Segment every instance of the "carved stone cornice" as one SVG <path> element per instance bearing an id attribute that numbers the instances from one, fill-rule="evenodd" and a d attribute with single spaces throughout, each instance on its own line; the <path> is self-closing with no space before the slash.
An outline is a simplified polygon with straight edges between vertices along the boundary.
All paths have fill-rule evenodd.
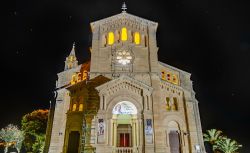
<path id="1" fill-rule="evenodd" d="M 137 29 L 141 31 L 146 31 L 147 29 L 147 27 L 151 27 L 156 30 L 158 26 L 158 23 L 146 19 L 124 12 L 121 13 L 116 15 L 103 19 L 93 22 L 90 24 L 92 29 L 94 29 L 98 27 L 100 27 L 100 32 L 108 31 L 108 30 L 117 28 L 125 25 L 134 29 Z"/>
<path id="2" fill-rule="evenodd" d="M 150 95 L 152 93 L 153 89 L 153 88 L 139 81 L 124 75 L 123 75 L 118 78 L 101 85 L 97 87 L 96 86 L 96 90 L 98 90 L 99 94 L 112 94 L 119 90 L 123 89 L 127 89 L 128 90 L 136 93 L 137 94 L 143 94 L 140 92 L 146 93 L 144 94 Z"/>

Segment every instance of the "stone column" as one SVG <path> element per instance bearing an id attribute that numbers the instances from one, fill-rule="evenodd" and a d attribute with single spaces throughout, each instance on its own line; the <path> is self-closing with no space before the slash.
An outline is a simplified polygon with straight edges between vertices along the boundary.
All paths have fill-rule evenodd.
<path id="1" fill-rule="evenodd" d="M 146 95 L 143 96 L 144 102 L 144 110 L 148 110 L 149 106 L 148 105 L 148 99 Z"/>
<path id="2" fill-rule="evenodd" d="M 139 145 L 142 146 L 143 146 L 144 140 L 143 138 L 144 134 L 143 121 L 143 119 L 140 119 L 139 122 L 139 131 L 140 135 L 140 139 L 139 143 L 140 141 Z"/>
<path id="3" fill-rule="evenodd" d="M 136 119 L 136 142 L 137 148 L 139 145 L 139 128 L 138 119 Z"/>
<path id="4" fill-rule="evenodd" d="M 116 147 L 117 147 L 117 120 L 114 120 L 114 125 L 113 123 L 114 128 L 113 126 L 114 131 L 113 129 L 114 133 L 113 131 L 114 135 L 113 133 L 114 138 L 113 139 L 114 141 L 113 146 Z"/>
<path id="5" fill-rule="evenodd" d="M 102 94 L 100 97 L 100 108 L 98 109 L 103 110 L 103 106 L 104 108 L 103 104 L 104 100 L 104 96 Z"/>
<path id="6" fill-rule="evenodd" d="M 84 149 L 84 153 L 92 153 L 93 149 L 93 148 L 90 143 L 91 139 L 91 127 L 93 116 L 89 115 L 86 115 L 85 118 L 85 122 L 86 126 L 85 129 L 86 127 L 85 134 L 85 142 Z"/>
<path id="7" fill-rule="evenodd" d="M 109 135 L 109 143 L 112 147 L 113 143 L 113 119 L 110 119 L 110 123 L 109 126 L 110 124 Z"/>
<path id="8" fill-rule="evenodd" d="M 135 120 L 133 118 L 132 123 L 132 128 L 133 142 L 132 140 L 133 144 L 133 148 L 137 147 L 136 146 L 136 132 L 135 134 L 136 130 Z"/>

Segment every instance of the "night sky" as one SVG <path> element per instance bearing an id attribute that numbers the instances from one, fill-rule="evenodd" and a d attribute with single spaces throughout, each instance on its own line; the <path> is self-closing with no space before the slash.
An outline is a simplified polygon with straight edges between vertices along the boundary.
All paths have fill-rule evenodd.
<path id="1" fill-rule="evenodd" d="M 159 23 L 157 35 L 159 50 L 158 54 L 160 61 L 192 73 L 192 78 L 197 99 L 198 99 L 203 130 L 214 128 L 221 129 L 225 134 L 243 144 L 243 148 L 240 153 L 250 153 L 250 99 L 250 66 L 250 14 L 250 4 L 240 0 L 172 0 L 161 3 L 155 0 L 148 1 L 144 0 L 127 0 L 127 12 Z M 70 52 L 73 42 L 76 42 L 76 53 L 80 64 L 90 57 L 89 48 L 91 44 L 91 33 L 89 23 L 104 18 L 120 13 L 122 1 L 118 0 L 106 1 L 102 0 L 17 0 L 1 3 L 2 16 L 1 21 L 1 43 L 0 48 L 1 52 L 1 83 L 0 128 L 10 123 L 19 124 L 22 115 L 36 109 L 49 107 L 49 102 L 53 96 L 52 92 L 57 78 L 56 74 L 64 69 L 64 60 Z"/>

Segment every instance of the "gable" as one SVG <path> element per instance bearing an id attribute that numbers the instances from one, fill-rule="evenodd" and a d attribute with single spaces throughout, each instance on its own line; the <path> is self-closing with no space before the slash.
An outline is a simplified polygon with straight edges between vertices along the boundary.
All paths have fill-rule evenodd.
<path id="1" fill-rule="evenodd" d="M 134 90 L 132 91 L 138 94 L 142 94 L 144 93 L 147 94 L 148 95 L 152 93 L 153 89 L 153 88 L 139 81 L 134 79 L 127 76 L 122 76 L 118 78 L 101 85 L 97 87 L 96 86 L 96 90 L 100 92 L 101 93 L 105 93 L 112 94 L 120 90 L 125 89 L 130 90 Z M 142 93 L 140 92 L 144 92 Z"/>
<path id="2" fill-rule="evenodd" d="M 142 18 L 125 12 L 118 14 L 110 17 L 93 22 L 90 24 L 92 29 L 96 29 L 94 28 L 100 27 L 100 31 L 102 32 L 107 31 L 111 28 L 116 28 L 122 26 L 120 25 L 132 26 L 135 28 L 139 29 L 142 31 L 147 30 L 147 27 L 153 27 L 156 31 L 158 24 L 158 23 L 145 19 Z"/>

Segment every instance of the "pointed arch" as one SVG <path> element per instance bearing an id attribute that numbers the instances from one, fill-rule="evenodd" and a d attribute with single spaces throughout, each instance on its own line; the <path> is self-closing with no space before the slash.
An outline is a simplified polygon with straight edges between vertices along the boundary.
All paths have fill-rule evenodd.
<path id="1" fill-rule="evenodd" d="M 115 37 L 113 32 L 109 32 L 108 35 L 108 45 L 113 45 L 114 43 Z"/>
<path id="2" fill-rule="evenodd" d="M 135 32 L 134 37 L 134 42 L 137 46 L 138 45 L 141 43 L 140 33 L 139 32 Z"/>
<path id="3" fill-rule="evenodd" d="M 121 40 L 123 41 L 127 41 L 128 38 L 127 29 L 128 28 L 124 27 L 121 29 Z"/>

